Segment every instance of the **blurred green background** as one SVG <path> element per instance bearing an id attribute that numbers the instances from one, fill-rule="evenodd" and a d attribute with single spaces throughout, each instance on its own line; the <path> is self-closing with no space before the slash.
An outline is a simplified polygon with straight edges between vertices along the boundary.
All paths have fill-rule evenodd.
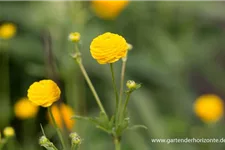
<path id="1" fill-rule="evenodd" d="M 122 150 L 221 150 L 225 148 L 225 144 L 205 143 L 182 143 L 178 144 L 152 143 L 151 138 L 190 138 L 194 137 L 207 138 L 220 138 L 225 136 L 224 119 L 214 124 L 204 124 L 193 112 L 193 101 L 200 95 L 206 93 L 215 93 L 224 99 L 225 85 L 225 41 L 225 6 L 224 2 L 143 2 L 131 1 L 115 20 L 106 20 L 98 18 L 90 8 L 90 2 L 69 1 L 41 2 L 4 2 L 0 1 L 0 23 L 11 22 L 17 26 L 17 34 L 5 44 L 1 41 L 0 56 L 0 131 L 9 124 L 16 129 L 16 139 L 4 149 L 11 150 L 37 150 L 42 149 L 38 144 L 38 139 L 41 134 L 40 123 L 44 125 L 47 135 L 51 137 L 53 142 L 57 143 L 56 139 L 52 138 L 53 134 L 46 119 L 46 109 L 42 108 L 36 118 L 23 121 L 16 118 L 13 112 L 13 106 L 19 98 L 26 96 L 29 85 L 38 80 L 48 78 L 52 78 L 57 81 L 62 91 L 62 100 L 73 108 L 78 115 L 95 116 L 99 111 L 96 103 L 77 65 L 68 53 L 74 48 L 72 43 L 67 40 L 70 32 L 77 31 L 81 33 L 81 49 L 84 65 L 109 114 L 113 113 L 115 104 L 109 69 L 109 65 L 99 65 L 90 55 L 89 47 L 92 39 L 98 35 L 108 31 L 122 35 L 127 41 L 133 45 L 133 50 L 129 52 L 125 80 L 131 79 L 142 83 L 142 87 L 132 95 L 129 105 L 129 112 L 132 124 L 142 124 L 148 127 L 148 131 L 141 129 L 133 131 L 127 131 L 122 140 Z M 81 150 L 97 150 L 114 149 L 111 137 L 86 122 L 77 120 L 74 131 L 79 133 L 83 140 Z M 115 64 L 117 85 L 119 84 L 121 60 Z M 51 63 L 48 59 L 49 50 L 53 53 Z"/>

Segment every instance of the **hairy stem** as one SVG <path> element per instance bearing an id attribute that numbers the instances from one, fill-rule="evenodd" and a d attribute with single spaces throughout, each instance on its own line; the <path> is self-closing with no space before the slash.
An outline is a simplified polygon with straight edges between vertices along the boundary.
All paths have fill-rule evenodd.
<path id="1" fill-rule="evenodd" d="M 63 149 L 64 150 L 66 150 L 66 147 L 64 142 L 63 137 L 58 126 L 57 125 L 51 110 L 51 107 L 48 107 L 48 112 L 50 116 L 54 126 L 57 132 L 59 138 L 61 142 Z"/>
<path id="2" fill-rule="evenodd" d="M 116 121 L 115 119 L 116 123 L 116 127 L 117 125 L 117 120 L 118 116 L 117 118 L 118 112 L 119 102 L 118 104 L 119 100 L 117 89 L 115 80 L 114 71 L 113 65 L 114 64 L 110 63 L 110 68 L 112 77 L 112 81 L 115 95 L 116 97 L 116 108 L 115 113 Z"/>
<path id="3" fill-rule="evenodd" d="M 123 110 L 122 117 L 124 117 L 126 112 L 128 102 L 129 102 L 131 92 L 128 92 L 126 98 Z"/>
<path id="4" fill-rule="evenodd" d="M 121 146 L 120 144 L 120 140 L 117 138 L 115 138 L 114 141 L 115 146 L 115 150 L 120 150 Z"/>

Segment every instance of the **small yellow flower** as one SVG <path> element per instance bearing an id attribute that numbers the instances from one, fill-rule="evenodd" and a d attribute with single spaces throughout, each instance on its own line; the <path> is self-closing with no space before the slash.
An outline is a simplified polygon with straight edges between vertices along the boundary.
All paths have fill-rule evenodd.
<path id="1" fill-rule="evenodd" d="M 74 33 L 70 33 L 69 36 L 69 40 L 73 42 L 78 42 L 80 39 L 80 33 L 76 32 L 72 32 Z"/>
<path id="2" fill-rule="evenodd" d="M 16 26 L 14 24 L 10 23 L 5 23 L 1 25 L 0 26 L 0 38 L 5 39 L 9 39 L 13 37 L 16 33 Z"/>
<path id="3" fill-rule="evenodd" d="M 3 131 L 4 136 L 7 137 L 11 137 L 15 135 L 15 132 L 13 128 L 11 127 L 6 127 Z"/>
<path id="4" fill-rule="evenodd" d="M 197 99 L 194 103 L 194 111 L 199 118 L 203 121 L 207 123 L 214 122 L 218 121 L 223 115 L 224 111 L 224 104 L 222 99 L 216 95 L 212 94 L 206 94 L 197 98 Z"/>
<path id="5" fill-rule="evenodd" d="M 55 101 L 59 100 L 61 92 L 59 88 L 55 82 L 51 80 L 42 80 L 38 82 L 35 82 L 29 87 L 27 96 L 30 101 L 39 106 L 46 107 L 48 107 L 52 105 Z"/>
<path id="6" fill-rule="evenodd" d="M 123 10 L 127 5 L 129 1 L 128 0 L 116 1 L 110 0 L 112 1 L 98 0 L 93 0 L 92 2 L 91 0 L 91 5 L 92 9 L 96 15 L 100 18 L 108 20 L 112 20 L 116 18 Z"/>
<path id="7" fill-rule="evenodd" d="M 63 103 L 58 106 L 56 104 L 52 106 L 52 113 L 56 122 L 57 126 L 58 126 L 62 129 L 64 124 L 66 128 L 71 131 L 74 125 L 75 121 L 70 118 L 75 114 L 72 108 L 69 106 Z M 50 116 L 47 117 L 50 119 Z"/>
<path id="8" fill-rule="evenodd" d="M 126 56 L 128 48 L 128 45 L 125 39 L 121 36 L 120 35 L 108 32 L 101 35 L 100 35 L 93 40 L 90 46 L 90 50 L 92 57 L 98 61 L 98 63 L 102 64 L 113 63 Z"/>
<path id="9" fill-rule="evenodd" d="M 39 108 L 39 107 L 35 105 L 28 100 L 28 98 L 23 98 L 19 100 L 19 102 L 18 100 L 14 106 L 14 110 L 16 117 L 20 118 L 21 119 L 27 119 L 35 117 L 37 115 Z"/>

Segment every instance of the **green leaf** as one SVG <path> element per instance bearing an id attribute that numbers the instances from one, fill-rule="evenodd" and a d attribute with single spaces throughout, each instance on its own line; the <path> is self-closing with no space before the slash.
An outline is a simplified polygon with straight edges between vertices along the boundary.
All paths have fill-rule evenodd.
<path id="1" fill-rule="evenodd" d="M 73 116 L 71 117 L 72 119 L 83 120 L 91 122 L 95 124 L 99 124 L 98 123 L 95 118 L 87 117 L 79 116 L 75 115 L 77 116 Z"/>
<path id="2" fill-rule="evenodd" d="M 124 118 L 124 119 L 118 126 L 117 130 L 116 131 L 117 135 L 119 135 L 120 136 L 124 130 L 126 130 L 129 124 L 130 120 L 129 118 Z"/>
<path id="3" fill-rule="evenodd" d="M 99 117 L 95 119 L 98 121 L 99 125 L 106 126 L 108 126 L 109 122 L 109 120 L 107 116 L 104 112 L 100 112 Z"/>
<path id="4" fill-rule="evenodd" d="M 88 121 L 95 124 L 97 128 L 98 128 L 110 134 L 112 130 L 114 120 L 113 116 L 109 122 L 108 116 L 103 112 L 100 112 L 99 115 L 99 117 L 91 118 L 91 117 L 75 116 L 71 117 L 79 120 L 83 120 Z"/>
<path id="5" fill-rule="evenodd" d="M 126 128 L 129 130 L 133 130 L 140 129 L 140 128 L 148 130 L 148 128 L 146 126 L 142 125 L 133 125 L 133 126 Z"/>
<path id="6" fill-rule="evenodd" d="M 113 115 L 110 120 L 108 126 L 109 124 L 109 128 L 112 129 L 114 125 L 115 120 L 115 116 Z"/>

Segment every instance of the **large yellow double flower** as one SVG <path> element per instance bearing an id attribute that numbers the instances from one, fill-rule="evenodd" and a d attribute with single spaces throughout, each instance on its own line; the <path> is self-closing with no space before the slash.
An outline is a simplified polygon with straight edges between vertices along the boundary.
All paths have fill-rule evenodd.
<path id="1" fill-rule="evenodd" d="M 29 100 L 33 102 L 35 104 L 44 107 L 48 107 L 52 105 L 55 101 L 59 100 L 61 92 L 59 88 L 55 82 L 51 80 L 42 80 L 38 82 L 34 82 L 29 88 L 28 91 L 28 95 L 27 95 Z"/>
<path id="2" fill-rule="evenodd" d="M 128 48 L 128 45 L 125 39 L 121 36 L 120 35 L 108 32 L 104 33 L 105 34 L 100 35 L 93 40 L 90 46 L 90 50 L 92 57 L 98 61 L 98 63 L 102 64 L 113 63 L 126 56 Z"/>

